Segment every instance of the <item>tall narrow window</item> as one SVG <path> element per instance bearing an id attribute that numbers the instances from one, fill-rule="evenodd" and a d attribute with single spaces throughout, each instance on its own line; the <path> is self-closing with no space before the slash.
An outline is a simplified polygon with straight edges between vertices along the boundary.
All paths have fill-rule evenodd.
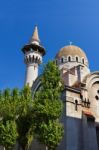
<path id="1" fill-rule="evenodd" d="M 84 58 L 82 58 L 82 62 L 84 65 Z"/>
<path id="2" fill-rule="evenodd" d="M 34 61 L 34 56 L 33 54 L 32 60 Z"/>
<path id="3" fill-rule="evenodd" d="M 76 57 L 76 61 L 78 62 L 78 57 Z"/>
<path id="4" fill-rule="evenodd" d="M 71 57 L 69 55 L 68 59 L 69 63 L 71 61 Z"/>
<path id="5" fill-rule="evenodd" d="M 61 57 L 61 63 L 65 62 L 64 61 L 63 57 L 62 59 Z"/>
<path id="6" fill-rule="evenodd" d="M 75 109 L 77 112 L 77 108 L 78 102 L 79 101 L 75 100 Z"/>
<path id="7" fill-rule="evenodd" d="M 32 60 L 30 54 L 29 56 L 29 60 L 31 63 Z"/>
<path id="8" fill-rule="evenodd" d="M 97 90 L 98 95 L 99 94 L 99 90 Z"/>
<path id="9" fill-rule="evenodd" d="M 36 57 L 35 62 L 37 62 L 38 61 L 38 57 Z"/>

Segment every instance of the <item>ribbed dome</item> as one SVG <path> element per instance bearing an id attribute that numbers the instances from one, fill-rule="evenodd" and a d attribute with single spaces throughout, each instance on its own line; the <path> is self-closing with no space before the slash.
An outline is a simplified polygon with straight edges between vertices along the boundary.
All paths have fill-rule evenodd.
<path id="1" fill-rule="evenodd" d="M 63 56 L 64 57 L 71 56 L 75 57 L 73 56 L 79 56 L 80 58 L 84 58 L 87 62 L 87 58 L 86 55 L 82 49 L 77 46 L 71 45 L 67 46 L 66 46 L 60 49 L 60 50 L 57 54 L 55 58 L 58 59 L 62 57 Z"/>

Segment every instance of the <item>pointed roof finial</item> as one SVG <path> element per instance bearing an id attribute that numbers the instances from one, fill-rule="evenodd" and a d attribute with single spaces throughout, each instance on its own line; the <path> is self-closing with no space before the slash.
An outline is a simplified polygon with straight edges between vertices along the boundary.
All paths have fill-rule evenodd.
<path id="1" fill-rule="evenodd" d="M 34 31 L 32 37 L 30 41 L 31 43 L 36 41 L 37 42 L 41 43 L 40 42 L 39 36 L 38 32 L 38 29 L 37 24 L 34 29 Z"/>
<path id="2" fill-rule="evenodd" d="M 72 45 L 74 43 L 71 41 L 69 41 L 69 44 Z"/>

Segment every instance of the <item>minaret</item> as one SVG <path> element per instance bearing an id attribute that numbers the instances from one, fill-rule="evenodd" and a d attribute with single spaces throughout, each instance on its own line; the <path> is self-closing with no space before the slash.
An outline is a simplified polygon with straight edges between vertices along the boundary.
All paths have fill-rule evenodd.
<path id="1" fill-rule="evenodd" d="M 25 85 L 27 85 L 28 84 L 31 88 L 33 84 L 33 83 L 36 79 L 38 76 L 38 70 L 39 64 L 43 63 L 42 62 L 42 58 L 45 54 L 45 49 L 41 46 L 39 37 L 38 33 L 38 29 L 36 25 L 34 31 L 34 32 L 30 41 L 29 44 L 25 45 L 22 49 L 22 50 L 24 54 L 24 61 L 26 65 L 26 72 Z"/>

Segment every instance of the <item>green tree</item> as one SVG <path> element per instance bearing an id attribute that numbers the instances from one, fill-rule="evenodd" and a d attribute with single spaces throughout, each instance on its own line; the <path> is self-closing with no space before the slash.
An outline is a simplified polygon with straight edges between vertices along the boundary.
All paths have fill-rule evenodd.
<path id="1" fill-rule="evenodd" d="M 33 135 L 35 134 L 36 138 L 42 143 L 46 145 L 50 150 L 55 150 L 55 149 L 59 143 L 62 138 L 63 134 L 63 127 L 59 120 L 62 112 L 63 107 L 62 102 L 60 98 L 60 95 L 62 90 L 62 86 L 60 78 L 60 74 L 58 69 L 54 62 L 50 62 L 45 66 L 41 79 L 41 83 L 42 87 L 41 88 L 38 92 L 37 91 L 33 102 L 31 89 L 27 86 L 22 89 L 23 90 L 14 89 L 11 91 L 8 89 L 4 90 L 4 92 L 0 92 L 0 144 L 4 146 L 7 150 L 12 150 L 17 140 L 19 144 L 19 150 L 20 148 L 23 150 L 28 150 L 28 148 L 30 144 L 33 139 Z"/>
<path id="2" fill-rule="evenodd" d="M 5 89 L 7 90 L 4 90 L 4 92 L 0 92 L 0 145 L 4 146 L 7 150 L 12 150 L 16 142 L 16 139 L 18 135 L 17 133 L 17 129 L 15 119 L 15 108 L 14 101 L 12 101 L 11 91 L 9 89 Z"/>
<path id="3" fill-rule="evenodd" d="M 11 91 L 8 89 L 4 90 L 4 92 L 0 92 L 0 144 L 4 146 L 7 150 L 12 150 L 14 145 L 15 145 L 16 141 L 18 141 L 20 149 L 27 150 L 31 141 L 32 141 L 33 137 L 33 119 L 32 115 L 33 109 L 33 102 L 31 89 L 27 86 L 22 89 L 23 90 L 14 89 Z"/>
<path id="4" fill-rule="evenodd" d="M 40 142 L 41 142 L 46 145 L 47 145 L 48 149 L 51 150 L 55 150 L 55 149 L 60 142 L 61 138 L 62 140 L 63 132 L 63 127 L 61 123 L 58 122 L 60 121 L 54 121 L 56 120 L 52 121 L 54 120 L 49 120 L 48 123 L 43 122 L 40 127 L 40 131 L 41 131 L 38 138 Z"/>
<path id="5" fill-rule="evenodd" d="M 34 108 L 33 106 L 34 112 L 34 121 L 36 137 L 40 142 L 46 145 L 48 149 L 53 150 L 55 150 L 57 146 L 60 142 L 62 138 L 63 134 L 63 127 L 61 123 L 59 121 L 62 113 L 63 107 L 62 101 L 61 101 L 60 97 L 62 89 L 62 85 L 60 77 L 60 73 L 58 69 L 58 68 L 54 62 L 50 61 L 44 68 L 43 74 L 41 78 L 41 89 L 37 92 L 36 92 L 34 100 Z"/>
<path id="6" fill-rule="evenodd" d="M 12 150 L 16 142 L 17 134 L 17 129 L 15 121 L 11 120 L 6 120 L 5 122 L 1 121 L 0 122 L 0 145 L 4 146 L 6 148 L 4 149 L 11 150 Z"/>
<path id="7" fill-rule="evenodd" d="M 31 89 L 27 86 L 25 86 L 23 90 L 20 93 L 20 97 L 18 103 L 18 107 L 17 111 L 18 117 L 16 120 L 17 126 L 18 135 L 18 139 L 17 139 L 22 150 L 26 150 L 28 149 L 30 144 L 33 139 L 33 102 Z"/>

